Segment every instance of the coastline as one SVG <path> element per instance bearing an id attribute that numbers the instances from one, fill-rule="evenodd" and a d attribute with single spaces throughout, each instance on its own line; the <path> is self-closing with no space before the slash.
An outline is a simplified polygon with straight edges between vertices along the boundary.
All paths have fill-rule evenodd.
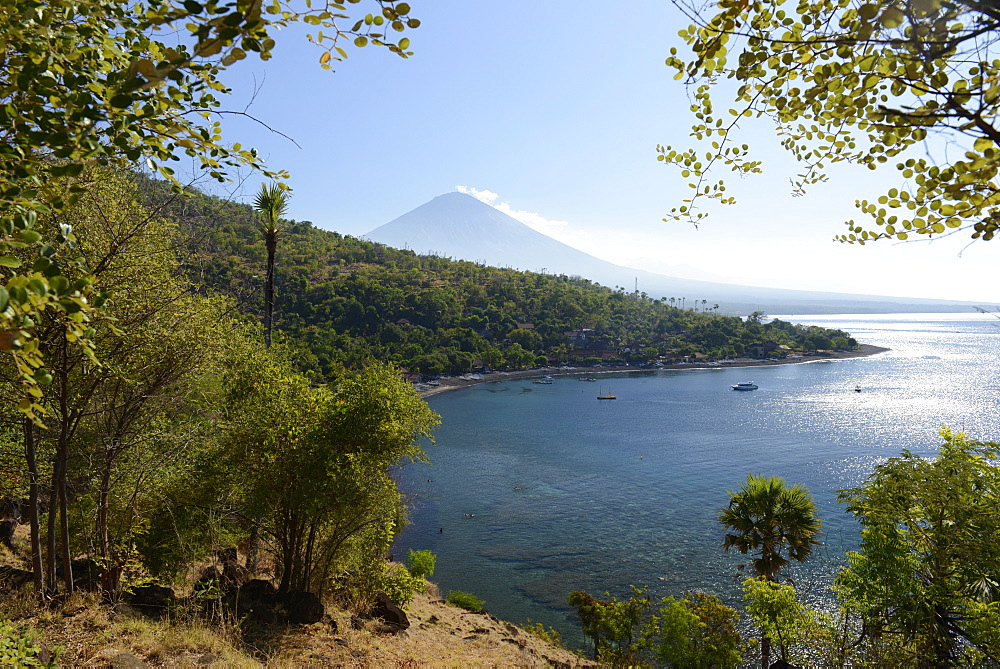
<path id="1" fill-rule="evenodd" d="M 652 367 L 625 366 L 607 367 L 549 367 L 507 372 L 497 372 L 474 379 L 467 376 L 440 378 L 438 386 L 418 389 L 418 394 L 424 398 L 449 391 L 469 387 L 477 384 L 513 380 L 582 375 L 592 375 L 625 372 L 644 372 L 660 370 L 675 370 L 737 368 L 798 364 L 868 357 L 886 352 L 892 349 L 861 343 L 857 349 L 850 351 L 834 351 L 798 357 L 775 360 L 761 360 L 750 358 L 739 358 L 721 365 L 705 363 L 675 363 Z"/>

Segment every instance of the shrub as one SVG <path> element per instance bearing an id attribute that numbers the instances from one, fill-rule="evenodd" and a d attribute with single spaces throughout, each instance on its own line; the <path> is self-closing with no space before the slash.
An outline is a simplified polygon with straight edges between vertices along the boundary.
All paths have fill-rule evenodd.
<path id="1" fill-rule="evenodd" d="M 22 667 L 29 666 L 38 666 L 53 667 L 57 666 L 55 660 L 47 662 L 39 658 L 42 649 L 34 642 L 29 633 L 22 633 L 6 621 L 0 621 L 0 666 Z"/>
<path id="2" fill-rule="evenodd" d="M 566 647 L 558 631 L 554 628 L 546 627 L 542 622 L 534 622 L 529 619 L 522 626 L 525 632 L 532 635 L 553 646 L 566 649 Z"/>
<path id="3" fill-rule="evenodd" d="M 408 562 L 407 567 L 411 576 L 418 578 L 426 578 L 433 575 L 435 569 L 436 557 L 430 550 L 414 550 L 410 549 L 408 553 Z"/>
<path id="4" fill-rule="evenodd" d="M 401 565 L 393 564 L 386 568 L 380 579 L 380 589 L 398 606 L 405 609 L 412 600 L 413 594 L 424 587 L 424 578 L 412 576 L 408 570 Z"/>
<path id="5" fill-rule="evenodd" d="M 447 602 L 450 604 L 474 613 L 482 613 L 484 601 L 469 593 L 458 590 L 453 590 L 448 592 Z"/>

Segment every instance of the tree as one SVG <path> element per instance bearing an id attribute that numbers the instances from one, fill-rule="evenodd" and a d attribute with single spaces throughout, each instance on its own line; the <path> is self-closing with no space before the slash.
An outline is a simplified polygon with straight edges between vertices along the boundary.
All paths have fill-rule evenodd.
<path id="1" fill-rule="evenodd" d="M 652 605 L 648 595 L 644 596 L 645 589 L 640 590 L 632 586 L 633 593 L 628 600 L 620 601 L 613 596 L 606 600 L 599 600 L 584 591 L 572 591 L 568 597 L 568 603 L 576 609 L 584 634 L 592 639 L 594 646 L 594 659 L 610 666 L 633 666 L 642 645 L 637 643 L 643 617 Z"/>
<path id="2" fill-rule="evenodd" d="M 263 221 L 260 227 L 267 253 L 265 282 L 265 342 L 267 347 L 271 347 L 272 339 L 273 313 L 274 307 L 274 272 L 275 256 L 279 231 L 279 218 L 285 214 L 288 204 L 288 196 L 285 190 L 278 184 L 261 184 L 260 190 L 256 196 L 253 207 L 263 216 Z"/>
<path id="3" fill-rule="evenodd" d="M 915 647 L 916 656 L 923 666 L 945 666 L 957 663 L 977 664 L 985 658 L 995 664 L 1000 658 L 1000 517 L 996 512 L 1000 497 L 1000 467 L 993 463 L 1000 453 L 998 444 L 978 442 L 944 428 L 940 433 L 944 441 L 938 456 L 929 460 L 907 451 L 877 466 L 864 484 L 841 492 L 840 498 L 862 523 L 862 540 L 859 550 L 848 554 L 849 566 L 836 580 L 836 590 L 848 609 L 862 616 L 866 635 L 901 638 Z"/>
<path id="4" fill-rule="evenodd" d="M 756 551 L 759 555 L 750 561 L 754 573 L 770 582 L 776 582 L 781 576 L 781 571 L 793 559 L 801 562 L 808 558 L 814 546 L 820 543 L 816 538 L 820 528 L 814 501 L 804 486 L 797 484 L 789 487 L 781 476 L 766 477 L 748 474 L 746 482 L 740 492 L 731 492 L 729 505 L 719 511 L 718 519 L 727 530 L 722 547 L 727 553 L 732 547 L 744 554 Z M 770 642 L 765 633 L 762 637 L 762 666 L 766 669 L 768 665 Z"/>
<path id="5" fill-rule="evenodd" d="M 142 507 L 157 491 L 156 481 L 184 449 L 185 437 L 179 437 L 171 430 L 190 416 L 191 381 L 212 350 L 223 309 L 219 301 L 191 295 L 187 282 L 178 278 L 175 229 L 139 204 L 131 172 L 94 167 L 77 177 L 60 179 L 62 187 L 76 186 L 86 191 L 71 207 L 39 218 L 38 229 L 47 233 L 69 224 L 81 234 L 75 249 L 79 266 L 64 269 L 63 281 L 78 281 L 81 267 L 115 297 L 90 324 L 88 336 L 102 353 L 103 364 L 97 366 L 74 342 L 61 314 L 50 310 L 40 313 L 33 339 L 49 354 L 52 377 L 46 396 L 38 399 L 44 410 L 35 420 L 20 420 L 29 503 L 27 508 L 36 592 L 57 591 L 56 564 L 62 563 L 64 589 L 73 591 L 72 553 L 86 551 L 99 562 L 105 592 L 116 593 L 123 565 L 132 558 L 130 543 L 141 525 Z M 46 487 L 49 493 L 47 527 L 42 531 L 40 495 Z M 17 371 L 4 366 L 4 399 L 12 405 L 11 375 Z"/>
<path id="6" fill-rule="evenodd" d="M 64 269 L 73 262 L 74 255 L 55 256 L 62 249 L 72 250 L 76 235 L 68 223 L 46 238 L 35 229 L 38 217 L 63 211 L 85 192 L 73 184 L 64 190 L 53 185 L 63 176 L 79 176 L 87 165 L 145 162 L 151 169 L 183 188 L 171 163 L 187 155 L 203 174 L 222 181 L 233 168 L 248 165 L 276 178 L 285 173 L 267 171 L 254 149 L 223 141 L 219 117 L 226 113 L 217 95 L 227 90 L 219 78 L 222 71 L 254 52 L 266 61 L 275 47 L 274 32 L 297 21 L 320 27 L 310 39 L 320 47 L 319 63 L 326 69 L 347 55 L 341 44 L 347 38 L 360 47 L 372 42 L 406 58 L 409 38 L 390 39 L 386 27 L 399 31 L 417 27 L 420 21 L 409 17 L 409 4 L 392 0 L 371 0 L 381 11 L 352 18 L 345 3 L 333 1 L 312 9 L 308 3 L 223 3 L 218 0 L 151 0 L 130 4 L 101 0 L 87 2 L 12 0 L 0 8 L 0 194 L 0 349 L 12 354 L 24 392 L 19 407 L 29 418 L 37 415 L 43 382 L 49 377 L 31 327 L 43 310 L 63 314 L 75 345 L 92 355 L 87 322 L 100 306 L 86 274 L 75 282 L 65 281 Z M 21 261 L 11 251 L 28 246 L 33 252 L 32 263 Z"/>
<path id="7" fill-rule="evenodd" d="M 991 240 L 1000 226 L 1000 180 L 996 179 L 1000 155 L 1000 61 L 996 60 L 1000 37 L 1000 13 L 995 4 L 971 0 L 935 0 L 872 2 L 857 0 L 787 4 L 780 0 L 719 2 L 713 15 L 701 14 L 701 7 L 685 0 L 673 0 L 693 23 L 679 33 L 694 53 L 686 63 L 673 48 L 666 63 L 677 70 L 676 77 L 696 86 L 693 108 L 698 119 L 691 136 L 713 143 L 709 153 L 658 146 L 658 159 L 680 167 L 683 178 L 691 178 L 695 194 L 669 215 L 697 222 L 705 215 L 696 205 L 703 197 L 731 205 L 723 182 L 709 183 L 708 172 L 719 163 L 741 174 L 761 172 L 761 162 L 750 159 L 749 148 L 736 142 L 741 119 L 764 116 L 772 120 L 783 145 L 804 167 L 793 182 L 795 194 L 826 178 L 824 171 L 831 163 L 848 162 L 874 169 L 898 156 L 895 166 L 909 186 L 891 189 L 874 202 L 859 199 L 857 206 L 875 226 L 847 221 L 849 231 L 838 237 L 841 241 L 861 244 L 880 239 L 907 239 L 910 234 L 934 236 L 957 230 L 970 230 L 972 239 Z M 726 78 L 736 81 L 735 108 L 716 114 L 712 88 Z M 901 155 L 935 134 L 940 137 L 930 145 L 942 149 L 936 157 Z M 947 143 L 957 144 L 960 150 L 942 150 Z"/>
<path id="8" fill-rule="evenodd" d="M 655 658 L 665 666 L 694 669 L 711 668 L 724 669 L 738 667 L 743 660 L 739 651 L 743 639 L 736 627 L 739 617 L 739 612 L 725 605 L 715 596 L 693 591 L 680 600 L 670 597 L 662 599 L 660 608 L 645 631 L 650 641 Z"/>
<path id="9" fill-rule="evenodd" d="M 818 656 L 823 657 L 829 662 L 835 658 L 829 655 L 836 645 L 837 632 L 829 615 L 808 610 L 797 600 L 795 589 L 790 585 L 778 583 L 762 578 L 749 578 L 744 580 L 743 586 L 747 612 L 762 634 L 762 638 L 776 640 L 781 658 L 789 667 L 795 664 L 808 664 Z"/>
<path id="10" fill-rule="evenodd" d="M 222 448 L 205 466 L 220 490 L 232 491 L 227 495 L 244 526 L 259 519 L 262 535 L 269 538 L 277 562 L 280 590 L 307 590 L 321 594 L 334 573 L 378 569 L 402 517 L 402 498 L 389 472 L 404 458 L 421 459 L 424 455 L 415 440 L 428 437 L 438 418 L 392 366 L 377 363 L 338 380 L 330 387 L 313 387 L 307 378 L 292 372 L 281 351 L 248 349 L 233 358 L 226 380 Z"/>

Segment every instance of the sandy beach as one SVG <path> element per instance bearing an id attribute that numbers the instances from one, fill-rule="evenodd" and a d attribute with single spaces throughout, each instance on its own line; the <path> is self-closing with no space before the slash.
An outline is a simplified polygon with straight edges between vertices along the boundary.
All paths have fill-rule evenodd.
<path id="1" fill-rule="evenodd" d="M 471 386 L 477 384 L 511 380 L 580 375 L 595 376 L 601 374 L 635 371 L 678 370 L 720 368 L 737 368 L 797 364 L 872 356 L 886 352 L 891 349 L 871 345 L 861 344 L 858 349 L 850 351 L 833 351 L 774 360 L 762 360 L 751 358 L 740 358 L 715 364 L 705 363 L 676 363 L 650 367 L 626 366 L 602 367 L 550 367 L 486 374 L 477 379 L 468 375 L 453 377 L 441 377 L 436 386 L 418 385 L 417 390 L 422 397 L 428 397 L 439 393 Z"/>

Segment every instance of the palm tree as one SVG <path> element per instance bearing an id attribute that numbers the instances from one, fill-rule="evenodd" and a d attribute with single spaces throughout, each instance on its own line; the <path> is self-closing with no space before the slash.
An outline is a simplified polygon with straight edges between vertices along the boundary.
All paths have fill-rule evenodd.
<path id="1" fill-rule="evenodd" d="M 267 259 L 265 283 L 265 340 L 267 348 L 271 346 L 272 336 L 274 301 L 274 272 L 275 256 L 279 230 L 278 224 L 279 218 L 285 214 L 288 204 L 288 195 L 278 184 L 261 184 L 260 190 L 256 196 L 254 203 L 254 208 L 263 215 L 264 220 L 261 224 L 261 230 L 267 252 Z"/>
<path id="2" fill-rule="evenodd" d="M 808 558 L 814 546 L 820 543 L 816 538 L 819 532 L 820 524 L 812 496 L 804 486 L 797 484 L 790 487 L 778 476 L 765 477 L 748 474 L 746 482 L 740 492 L 730 492 L 729 506 L 720 510 L 717 518 L 728 531 L 721 547 L 728 552 L 732 547 L 744 554 L 756 551 L 757 555 L 750 564 L 757 575 L 773 582 L 779 579 L 782 569 L 789 564 L 791 559 L 801 562 Z M 770 642 L 766 635 L 762 639 L 762 665 L 765 669 L 769 666 Z"/>

